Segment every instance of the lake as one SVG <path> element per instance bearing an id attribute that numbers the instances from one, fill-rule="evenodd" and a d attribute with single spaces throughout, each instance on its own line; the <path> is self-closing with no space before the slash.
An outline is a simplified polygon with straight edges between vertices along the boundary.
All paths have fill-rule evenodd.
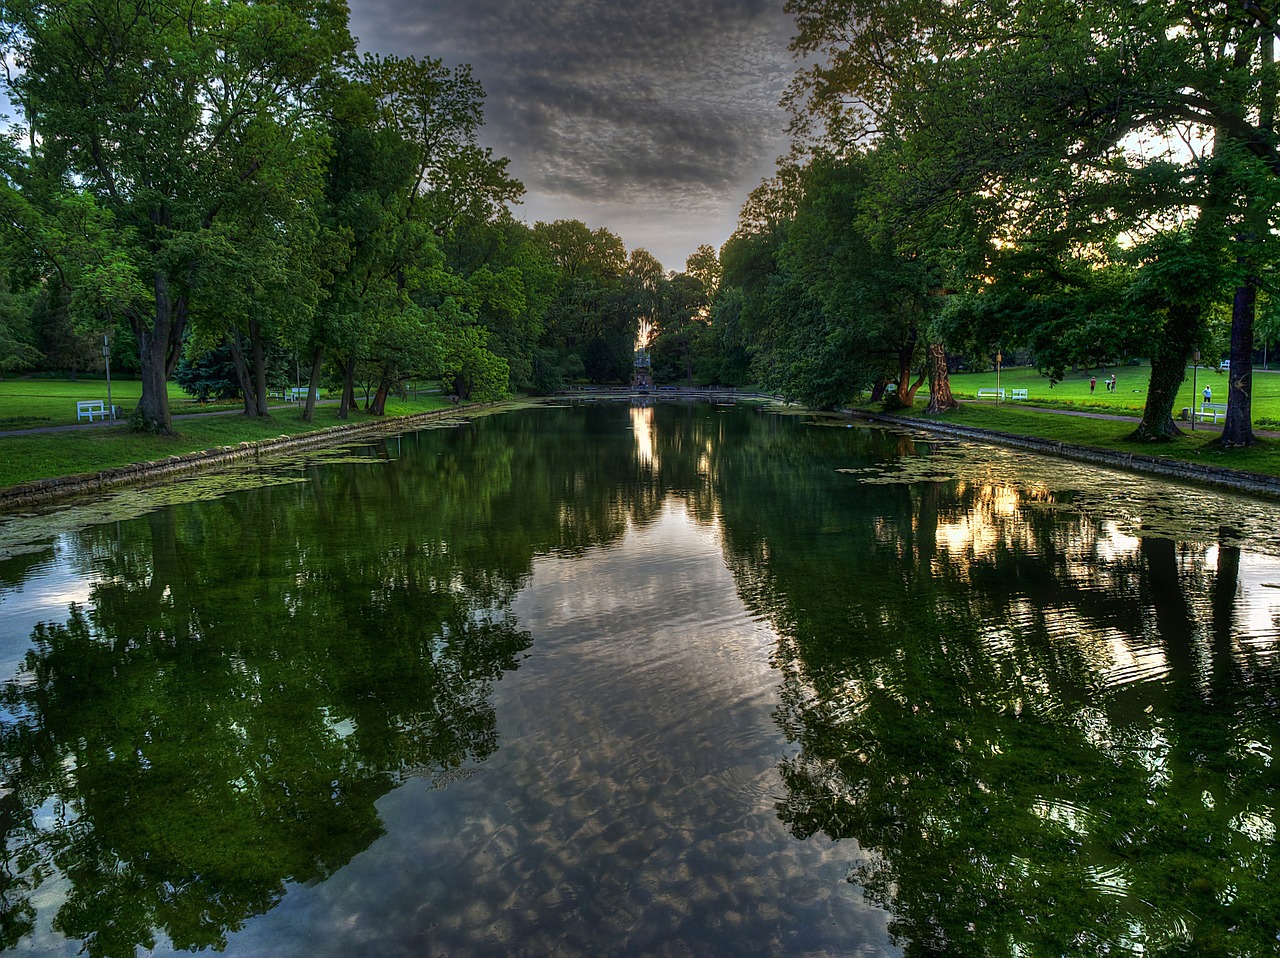
<path id="1" fill-rule="evenodd" d="M 1277 503 L 974 444 L 743 405 L 594 403 L 524 409 L 0 519 L 0 828 L 0 947 L 20 954 L 117 956 L 217 949 L 234 956 L 603 955 L 1262 955 L 1280 950 L 1276 738 L 1280 728 L 1280 547 Z"/>

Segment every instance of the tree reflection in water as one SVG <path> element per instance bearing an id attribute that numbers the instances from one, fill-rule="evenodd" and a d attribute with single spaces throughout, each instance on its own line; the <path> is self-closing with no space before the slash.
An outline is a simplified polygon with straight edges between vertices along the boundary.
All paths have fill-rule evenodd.
<path id="1" fill-rule="evenodd" d="M 779 720 L 800 750 L 780 766 L 788 793 L 777 809 L 798 838 L 856 839 L 862 855 L 848 877 L 892 914 L 891 932 L 909 955 L 1270 954 L 1280 927 L 1280 898 L 1273 873 L 1276 830 L 1275 705 L 1277 674 L 1274 639 L 1251 646 L 1232 626 L 1240 556 L 1237 547 L 1118 535 L 1111 524 L 1047 506 L 1069 497 L 963 480 L 853 487 L 814 478 L 792 452 L 785 460 L 758 457 L 724 482 L 727 491 L 749 481 L 771 506 L 737 508 L 726 491 L 727 547 L 742 590 L 784 636 L 777 660 L 784 676 Z"/>
<path id="2" fill-rule="evenodd" d="M 1127 534 L 1112 516 L 1082 505 L 1108 497 L 1055 464 L 1056 484 L 983 478 L 984 466 L 948 479 L 943 447 L 873 430 L 812 428 L 797 418 L 662 404 L 653 409 L 546 410 L 384 444 L 377 467 L 351 462 L 307 469 L 307 483 L 271 485 L 63 537 L 59 557 L 90 584 L 86 600 L 35 629 L 23 670 L 0 692 L 3 771 L 0 948 L 29 944 L 40 935 L 38 908 L 53 907 L 52 928 L 99 956 L 132 955 L 138 947 L 214 948 L 281 898 L 288 883 L 323 881 L 383 832 L 375 802 L 409 775 L 446 785 L 499 747 L 494 685 L 531 643 L 509 611 L 539 554 L 573 559 L 654 519 L 675 495 L 699 523 L 717 523 L 739 593 L 778 633 L 779 723 L 796 748 L 781 764 L 780 816 L 799 839 L 821 834 L 848 844 L 852 879 L 891 914 L 893 935 L 909 955 L 1083 955 L 1125 952 L 1243 955 L 1272 953 L 1280 915 L 1272 873 L 1276 825 L 1274 633 L 1251 637 L 1240 626 L 1238 577 L 1254 558 L 1230 539 Z M 0 585 L 15 590 L 53 560 L 54 551 L 0 562 Z M 932 477 L 889 481 L 900 464 L 933 461 Z"/>

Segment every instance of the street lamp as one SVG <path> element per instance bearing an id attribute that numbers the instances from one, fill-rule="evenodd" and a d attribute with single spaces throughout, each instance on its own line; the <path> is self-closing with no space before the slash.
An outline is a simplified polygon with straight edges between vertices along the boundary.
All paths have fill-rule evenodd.
<path id="1" fill-rule="evenodd" d="M 107 397 L 107 406 L 110 420 L 114 421 L 115 417 L 114 412 L 114 406 L 112 402 L 110 371 L 110 346 L 108 337 L 105 333 L 103 337 L 102 356 L 103 354 L 106 373 Z"/>

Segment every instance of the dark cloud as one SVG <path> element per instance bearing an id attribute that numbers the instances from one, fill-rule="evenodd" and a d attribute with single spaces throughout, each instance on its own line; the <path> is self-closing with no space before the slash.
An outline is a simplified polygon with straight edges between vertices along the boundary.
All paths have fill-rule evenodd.
<path id="1" fill-rule="evenodd" d="M 794 68 L 786 48 L 792 26 L 777 0 L 648 0 L 352 0 L 352 28 L 365 51 L 437 57 L 449 64 L 469 63 L 487 91 L 485 141 L 511 160 L 513 170 L 529 188 L 524 214 L 528 219 L 578 218 L 614 229 L 630 247 L 645 246 L 673 269 L 702 241 L 717 245 L 730 233 L 746 193 L 771 172 L 774 158 L 785 149 L 784 114 L 776 104 Z"/>

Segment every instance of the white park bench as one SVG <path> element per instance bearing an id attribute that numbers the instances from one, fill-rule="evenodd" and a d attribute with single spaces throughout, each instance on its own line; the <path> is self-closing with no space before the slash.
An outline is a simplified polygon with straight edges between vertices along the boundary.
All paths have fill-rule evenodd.
<path id="1" fill-rule="evenodd" d="M 1214 424 L 1218 423 L 1220 418 L 1225 420 L 1227 405 L 1224 403 L 1202 403 L 1200 409 L 1193 414 L 1202 421 L 1208 421 L 1211 419 Z"/>
<path id="2" fill-rule="evenodd" d="M 977 399 L 998 399 L 1003 400 L 1005 397 L 1005 390 L 1002 388 L 998 389 L 992 388 L 981 388 L 977 390 Z"/>
<path id="3" fill-rule="evenodd" d="M 77 401 L 77 421 L 86 420 L 93 421 L 97 418 L 106 419 L 109 415 L 109 411 L 104 400 L 92 400 L 90 401 Z"/>
<path id="4" fill-rule="evenodd" d="M 1028 390 L 1025 388 L 1014 388 L 1011 392 L 1011 399 L 1015 401 L 1020 400 L 1028 400 Z"/>
<path id="5" fill-rule="evenodd" d="M 309 387 L 291 387 L 288 391 L 290 400 L 294 402 L 305 401 L 309 392 Z"/>

